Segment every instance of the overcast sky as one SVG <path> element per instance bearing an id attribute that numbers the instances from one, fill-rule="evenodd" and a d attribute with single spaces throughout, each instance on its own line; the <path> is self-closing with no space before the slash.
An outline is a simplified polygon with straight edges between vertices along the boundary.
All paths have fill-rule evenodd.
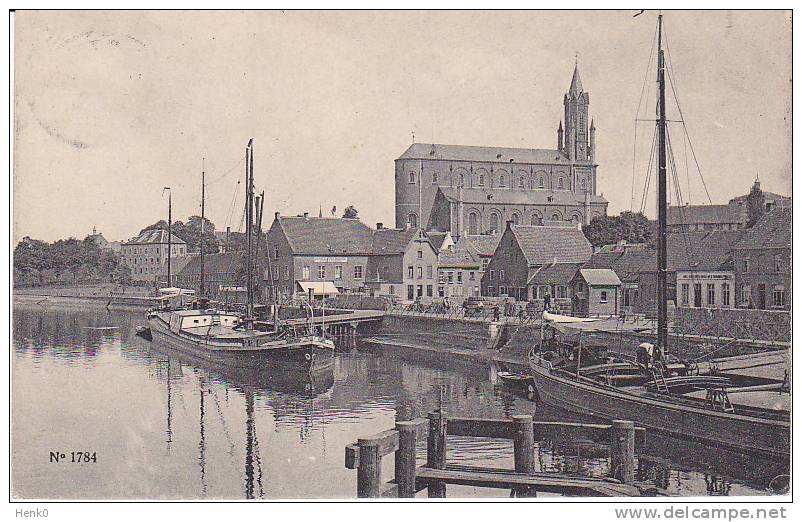
<path id="1" fill-rule="evenodd" d="M 267 192 L 265 229 L 275 213 L 325 212 L 353 204 L 366 224 L 394 223 L 394 160 L 411 144 L 413 131 L 418 142 L 539 148 L 556 148 L 556 127 L 563 114 L 562 98 L 569 86 L 576 56 L 597 129 L 598 190 L 610 201 L 610 214 L 630 209 L 635 154 L 635 210 L 639 209 L 654 124 L 642 122 L 634 145 L 635 118 L 655 30 L 656 13 L 648 11 L 635 19 L 630 11 L 586 12 L 183 12 L 72 12 L 16 12 L 15 66 L 14 241 L 26 236 L 47 240 L 86 236 L 95 225 L 109 240 L 126 239 L 167 214 L 163 186 L 173 187 L 174 220 L 199 213 L 201 164 L 205 155 L 208 185 L 207 215 L 220 229 L 241 227 L 242 189 L 235 196 L 247 139 L 254 137 L 256 184 Z M 675 83 L 693 147 L 714 204 L 747 192 L 758 172 L 764 190 L 791 194 L 791 15 L 783 12 L 665 12 L 665 23 Z M 686 173 L 684 156 L 693 157 L 683 142 L 679 123 L 671 128 L 683 193 L 695 204 L 707 201 L 695 166 Z M 654 118 L 654 70 L 646 78 L 650 98 L 641 103 L 640 118 Z M 645 210 L 654 216 L 653 197 Z"/>

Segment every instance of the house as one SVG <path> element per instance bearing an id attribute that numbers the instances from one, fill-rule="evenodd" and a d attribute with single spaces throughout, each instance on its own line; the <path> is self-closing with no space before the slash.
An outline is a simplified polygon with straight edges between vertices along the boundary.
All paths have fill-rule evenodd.
<path id="1" fill-rule="evenodd" d="M 644 243 L 639 246 L 629 245 L 622 247 L 605 249 L 592 255 L 590 260 L 581 268 L 592 269 L 609 269 L 613 270 L 621 282 L 621 289 L 619 295 L 619 310 L 627 314 L 643 311 L 636 305 L 639 301 L 639 278 L 642 271 L 654 270 L 657 264 L 656 250 L 647 248 Z"/>
<path id="2" fill-rule="evenodd" d="M 792 271 L 791 267 L 792 255 L 791 251 L 792 239 L 792 207 L 775 207 L 764 215 L 751 229 L 746 230 L 732 247 L 737 306 L 741 308 L 774 309 L 791 310 Z"/>
<path id="3" fill-rule="evenodd" d="M 468 235 L 464 236 L 465 242 L 465 248 L 478 258 L 482 265 L 482 271 L 484 272 L 495 252 L 501 238 L 502 234 L 484 234 L 480 235 Z"/>
<path id="4" fill-rule="evenodd" d="M 395 296 L 406 302 L 432 300 L 435 296 L 435 289 L 438 258 L 438 252 L 423 229 L 408 227 L 401 229 L 389 229 L 377 224 L 377 229 L 372 232 L 372 246 L 366 272 L 366 284 L 372 295 L 386 295 Z"/>
<path id="5" fill-rule="evenodd" d="M 578 266 L 588 261 L 592 254 L 592 247 L 578 226 L 570 224 L 550 224 L 538 226 L 525 226 L 515 225 L 508 221 L 507 226 L 483 275 L 482 282 L 482 295 L 491 297 L 508 296 L 523 301 L 544 299 L 547 293 L 554 304 L 570 307 L 570 299 L 568 295 L 568 286 Z"/>
<path id="6" fill-rule="evenodd" d="M 160 229 L 145 230 L 137 237 L 123 244 L 121 248 L 121 258 L 123 265 L 128 266 L 131 271 L 132 279 L 136 281 L 149 281 L 156 282 L 161 281 L 166 277 L 167 271 L 168 245 L 168 231 Z M 170 233 L 171 250 L 172 254 L 171 265 L 171 271 L 173 276 L 178 273 L 183 262 L 177 259 L 187 255 L 187 247 L 186 242 Z M 175 283 L 170 281 L 170 285 Z"/>
<path id="7" fill-rule="evenodd" d="M 457 304 L 466 297 L 481 295 L 481 281 L 483 272 L 482 261 L 469 239 L 463 235 L 452 248 L 438 250 L 438 297 L 451 299 L 453 304 Z"/>
<path id="8" fill-rule="evenodd" d="M 244 273 L 245 252 L 228 252 L 230 253 L 206 254 L 203 260 L 204 284 L 207 296 L 212 299 L 223 301 L 236 301 L 237 297 L 232 293 L 232 289 L 244 286 L 245 272 Z M 187 257 L 187 262 L 175 275 L 175 285 L 181 288 L 192 289 L 200 289 L 201 260 L 199 255 L 192 255 Z"/>
<path id="9" fill-rule="evenodd" d="M 280 296 L 292 296 L 296 291 L 296 282 L 330 281 L 339 292 L 355 292 L 364 291 L 366 287 L 366 272 L 368 261 L 373 251 L 373 230 L 359 220 L 333 217 L 312 217 L 307 213 L 296 216 L 282 216 L 277 212 L 266 239 L 268 245 L 270 272 L 265 274 L 265 282 L 267 286 L 276 288 Z"/>
<path id="10" fill-rule="evenodd" d="M 574 303 L 572 308 L 574 315 L 586 317 L 591 316 L 611 316 L 620 314 L 620 295 L 623 284 L 613 269 L 594 269 L 584 268 L 577 271 L 570 285 Z"/>
<path id="11" fill-rule="evenodd" d="M 746 228 L 749 215 L 747 203 L 749 193 L 732 199 L 725 205 L 695 205 L 671 206 L 668 210 L 668 232 L 693 231 L 712 231 L 716 230 L 727 231 L 741 230 Z M 775 207 L 786 208 L 791 206 L 791 198 L 769 192 L 761 191 L 760 180 L 755 180 L 752 190 L 761 192 L 764 200 L 764 209 L 768 211 Z"/>
<path id="12" fill-rule="evenodd" d="M 741 234 L 737 231 L 702 231 L 670 234 L 667 239 L 667 282 L 668 300 L 673 302 L 678 307 L 731 307 L 733 302 L 734 282 L 734 274 L 732 264 L 732 246 Z M 655 251 L 655 260 L 642 268 L 638 278 L 638 301 L 635 305 L 635 312 L 649 312 L 656 310 L 657 276 L 657 264 Z"/>

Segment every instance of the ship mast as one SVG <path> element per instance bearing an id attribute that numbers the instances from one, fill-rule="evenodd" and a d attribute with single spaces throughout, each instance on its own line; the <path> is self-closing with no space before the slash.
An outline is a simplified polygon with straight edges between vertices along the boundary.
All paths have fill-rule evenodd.
<path id="1" fill-rule="evenodd" d="M 171 212 L 171 191 L 170 187 L 164 187 L 164 190 L 168 190 L 168 224 L 167 253 L 167 287 L 171 287 L 171 268 L 172 239 L 171 229 L 172 225 Z"/>
<path id="2" fill-rule="evenodd" d="M 246 227 L 247 249 L 247 262 L 246 289 L 247 293 L 246 312 L 246 328 L 251 328 L 253 324 L 254 309 L 253 288 L 253 261 L 254 257 L 253 244 L 254 197 L 253 196 L 254 191 L 253 172 L 253 140 L 251 137 L 246 148 Z"/>
<path id="3" fill-rule="evenodd" d="M 205 252 L 204 245 L 205 205 L 205 158 L 203 159 L 202 174 L 201 212 L 201 223 L 200 246 L 200 290 L 199 288 L 201 302 L 205 304 L 205 300 L 206 294 L 205 290 L 204 263 L 204 256 Z"/>
<path id="4" fill-rule="evenodd" d="M 657 340 L 659 348 L 663 354 L 668 353 L 667 304 L 667 181 L 666 154 L 666 131 L 665 88 L 665 63 L 664 52 L 662 48 L 662 13 L 658 17 L 658 62 L 657 67 L 658 101 L 657 109 L 658 115 L 657 123 L 658 139 L 658 256 L 657 285 Z"/>

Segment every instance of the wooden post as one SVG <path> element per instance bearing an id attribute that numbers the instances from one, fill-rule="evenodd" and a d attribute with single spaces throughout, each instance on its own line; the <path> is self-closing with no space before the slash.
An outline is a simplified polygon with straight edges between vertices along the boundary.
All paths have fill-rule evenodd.
<path id="1" fill-rule="evenodd" d="M 611 453 L 610 466 L 612 476 L 625 484 L 634 484 L 634 460 L 635 430 L 633 421 L 618 420 L 614 420 L 610 429 L 610 449 Z"/>
<path id="2" fill-rule="evenodd" d="M 398 498 L 414 498 L 416 491 L 416 452 L 417 434 L 419 427 L 423 425 L 426 421 L 425 419 L 417 419 L 410 421 L 400 421 L 396 422 L 396 429 L 399 433 L 399 447 L 395 454 L 395 478 L 398 489 Z"/>
<path id="3" fill-rule="evenodd" d="M 427 467 L 435 469 L 443 469 L 445 465 L 445 456 L 446 420 L 441 411 L 429 413 L 429 428 L 427 444 Z M 428 498 L 445 498 L 446 494 L 446 485 L 442 483 L 438 483 L 427 486 Z"/>
<path id="4" fill-rule="evenodd" d="M 533 417 L 530 415 L 515 415 L 512 417 L 515 424 L 515 428 L 513 441 L 514 447 L 514 452 L 515 472 L 531 474 L 535 472 L 534 449 L 534 440 Z M 516 496 L 523 497 L 536 496 L 536 490 L 527 487 L 515 491 Z"/>
<path id="5" fill-rule="evenodd" d="M 358 439 L 359 453 L 359 461 L 357 477 L 357 494 L 358 498 L 378 498 L 380 495 L 381 483 L 381 465 L 379 451 L 378 441 L 374 439 Z"/>

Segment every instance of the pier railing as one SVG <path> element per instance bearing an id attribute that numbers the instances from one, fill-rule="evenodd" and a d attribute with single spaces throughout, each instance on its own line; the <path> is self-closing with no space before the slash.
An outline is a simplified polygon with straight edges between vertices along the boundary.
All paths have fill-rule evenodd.
<path id="1" fill-rule="evenodd" d="M 608 425 L 564 422 L 536 421 L 529 415 L 517 415 L 510 419 L 447 418 L 441 411 L 429 413 L 428 418 L 396 422 L 395 428 L 359 440 L 345 448 L 345 467 L 357 470 L 357 497 L 362 498 L 412 498 L 425 488 L 430 498 L 445 498 L 447 484 L 509 489 L 515 497 L 536 496 L 537 491 L 588 496 L 634 496 L 666 494 L 653 488 L 634 481 L 635 447 L 645 443 L 645 430 L 634 426 L 633 421 L 617 420 Z M 610 477 L 581 477 L 554 472 L 535 472 L 534 441 L 553 437 L 565 438 L 578 436 L 609 442 L 610 449 Z M 513 443 L 514 469 L 487 468 L 446 463 L 446 440 L 448 435 L 458 436 L 511 439 Z M 381 479 L 382 457 L 395 452 L 395 477 L 387 483 Z M 426 434 L 426 465 L 417 466 L 417 444 Z"/>
<path id="2" fill-rule="evenodd" d="M 466 309 L 461 306 L 454 306 L 446 307 L 441 304 L 414 304 L 396 304 L 387 307 L 385 311 L 388 315 L 419 317 L 425 317 L 454 320 L 467 320 L 487 323 L 492 322 L 509 323 L 518 325 L 539 324 L 542 316 L 542 312 L 528 311 L 520 307 L 514 310 L 505 310 L 502 306 L 497 317 L 493 308 L 485 308 L 481 310 Z"/>

